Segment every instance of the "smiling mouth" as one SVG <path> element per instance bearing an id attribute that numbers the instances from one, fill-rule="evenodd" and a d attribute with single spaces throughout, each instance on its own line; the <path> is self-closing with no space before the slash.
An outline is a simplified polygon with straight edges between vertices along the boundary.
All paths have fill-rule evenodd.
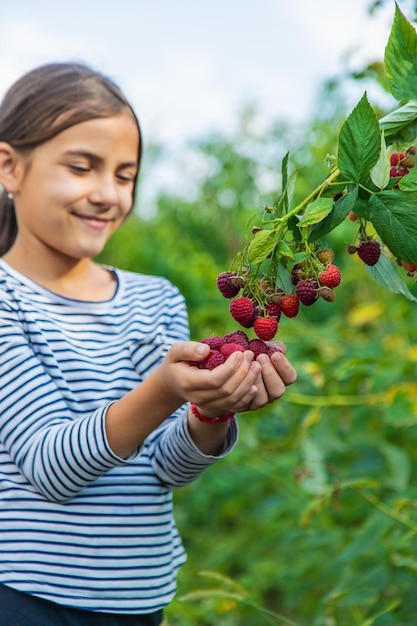
<path id="1" fill-rule="evenodd" d="M 100 231 L 104 230 L 111 220 L 106 218 L 101 218 L 97 216 L 87 215 L 81 215 L 76 213 L 72 213 L 78 220 L 91 229 L 96 231 Z"/>

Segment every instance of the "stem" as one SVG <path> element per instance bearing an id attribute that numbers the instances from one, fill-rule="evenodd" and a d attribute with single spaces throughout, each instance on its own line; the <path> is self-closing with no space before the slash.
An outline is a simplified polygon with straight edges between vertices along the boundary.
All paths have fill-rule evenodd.
<path id="1" fill-rule="evenodd" d="M 285 401 L 294 404 L 317 407 L 330 406 L 350 406 L 368 404 L 366 405 L 379 404 L 383 404 L 386 400 L 384 394 L 376 394 L 360 395 L 356 396 L 352 395 L 342 395 L 314 396 L 306 395 L 292 391 L 285 395 Z"/>
<path id="2" fill-rule="evenodd" d="M 361 489 L 355 488 L 351 488 L 375 506 L 382 512 L 396 521 L 402 524 L 411 530 L 412 530 L 414 534 L 417 533 L 417 525 L 411 520 L 407 517 L 396 511 L 384 503 L 375 496 L 368 491 Z"/>
<path id="3" fill-rule="evenodd" d="M 290 218 L 298 213 L 316 197 L 320 195 L 324 190 L 340 173 L 339 169 L 336 169 L 314 190 L 299 204 L 290 211 L 284 216 L 275 220 L 275 222 L 282 224 L 287 222 Z"/>

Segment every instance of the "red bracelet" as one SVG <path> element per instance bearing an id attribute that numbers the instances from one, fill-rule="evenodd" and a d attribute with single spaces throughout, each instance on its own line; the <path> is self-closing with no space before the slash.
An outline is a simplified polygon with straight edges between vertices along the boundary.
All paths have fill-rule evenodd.
<path id="1" fill-rule="evenodd" d="M 235 413 L 231 412 L 227 412 L 227 413 L 221 416 L 210 418 L 205 416 L 200 413 L 195 404 L 190 404 L 192 412 L 196 418 L 202 422 L 207 423 L 214 424 L 222 422 L 228 420 L 235 421 Z"/>

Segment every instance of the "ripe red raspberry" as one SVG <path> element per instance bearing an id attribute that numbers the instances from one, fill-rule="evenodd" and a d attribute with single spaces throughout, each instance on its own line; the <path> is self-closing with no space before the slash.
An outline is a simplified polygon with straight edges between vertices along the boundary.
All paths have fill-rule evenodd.
<path id="1" fill-rule="evenodd" d="M 299 301 L 298 297 L 294 294 L 288 294 L 281 297 L 280 305 L 281 311 L 286 317 L 291 318 L 295 317 L 298 313 L 299 309 Z"/>
<path id="2" fill-rule="evenodd" d="M 360 243 L 358 247 L 357 252 L 359 257 L 366 265 L 371 266 L 375 265 L 378 261 L 381 253 L 381 248 L 379 242 L 373 240 L 365 241 Z"/>
<path id="3" fill-rule="evenodd" d="M 269 317 L 274 317 L 279 321 L 281 315 L 281 311 L 280 304 L 278 303 L 270 303 L 265 306 L 265 308 L 266 312 Z"/>
<path id="4" fill-rule="evenodd" d="M 299 282 L 296 286 L 296 294 L 301 303 L 306 306 L 310 306 L 316 301 L 318 297 L 317 290 L 318 286 L 316 282 L 304 280 Z"/>
<path id="5" fill-rule="evenodd" d="M 252 325 L 254 310 L 254 306 L 252 302 L 249 298 L 245 297 L 241 297 L 232 300 L 230 304 L 229 309 L 232 318 L 240 324 L 245 327 L 251 327 L 248 324 Z"/>
<path id="6" fill-rule="evenodd" d="M 336 287 L 340 284 L 341 280 L 341 276 L 339 268 L 335 264 L 330 264 L 325 270 L 319 273 L 318 278 L 320 283 L 325 286 L 332 288 Z"/>
<path id="7" fill-rule="evenodd" d="M 391 167 L 390 172 L 390 177 L 393 178 L 401 178 L 410 172 L 409 171 L 406 167 Z"/>
<path id="8" fill-rule="evenodd" d="M 276 333 L 278 328 L 278 320 L 274 317 L 257 317 L 253 323 L 253 327 L 254 331 L 258 338 L 263 340 L 268 341 L 272 340 Z"/>
<path id="9" fill-rule="evenodd" d="M 216 284 L 218 289 L 223 296 L 228 299 L 233 298 L 239 293 L 241 286 L 238 286 L 231 281 L 238 276 L 236 272 L 223 272 L 217 276 Z"/>
<path id="10" fill-rule="evenodd" d="M 237 343 L 225 343 L 221 346 L 220 350 L 221 354 L 227 359 L 232 353 L 237 351 L 244 352 L 245 348 L 241 345 Z"/>
<path id="11" fill-rule="evenodd" d="M 283 350 L 276 345 L 272 344 L 268 346 L 268 348 L 267 353 L 270 358 L 275 352 L 279 352 L 283 353 Z"/>
<path id="12" fill-rule="evenodd" d="M 390 156 L 390 165 L 393 166 L 397 166 L 399 163 L 404 157 L 405 156 L 403 152 L 393 152 Z"/>
<path id="13" fill-rule="evenodd" d="M 224 343 L 225 341 L 223 337 L 217 336 L 210 336 L 212 337 L 207 337 L 202 339 L 201 342 L 206 344 L 210 346 L 211 349 L 216 350 L 220 350 L 220 348 Z"/>
<path id="14" fill-rule="evenodd" d="M 269 349 L 267 345 L 263 340 L 258 338 L 254 338 L 249 341 L 249 344 L 248 349 L 252 351 L 254 353 L 255 357 L 255 358 L 260 354 L 268 354 Z"/>
<path id="15" fill-rule="evenodd" d="M 241 330 L 237 330 L 233 332 L 225 334 L 224 337 L 224 342 L 227 343 L 236 343 L 241 345 L 245 350 L 247 349 L 249 340 L 245 332 Z"/>
<path id="16" fill-rule="evenodd" d="M 211 370 L 220 365 L 224 363 L 225 359 L 224 355 L 219 351 L 215 350 L 211 350 L 208 356 L 203 360 L 199 362 L 195 362 L 200 369 L 207 369 Z"/>

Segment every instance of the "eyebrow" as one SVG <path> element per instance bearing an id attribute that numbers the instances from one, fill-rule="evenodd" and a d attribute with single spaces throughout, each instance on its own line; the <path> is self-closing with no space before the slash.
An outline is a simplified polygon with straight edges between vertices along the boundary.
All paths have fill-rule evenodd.
<path id="1" fill-rule="evenodd" d="M 70 156 L 76 156 L 85 158 L 95 163 L 103 163 L 104 159 L 96 154 L 85 150 L 70 150 L 65 153 L 65 155 Z M 129 167 L 138 168 L 138 161 L 129 161 L 120 164 L 119 168 L 124 168 Z"/>

